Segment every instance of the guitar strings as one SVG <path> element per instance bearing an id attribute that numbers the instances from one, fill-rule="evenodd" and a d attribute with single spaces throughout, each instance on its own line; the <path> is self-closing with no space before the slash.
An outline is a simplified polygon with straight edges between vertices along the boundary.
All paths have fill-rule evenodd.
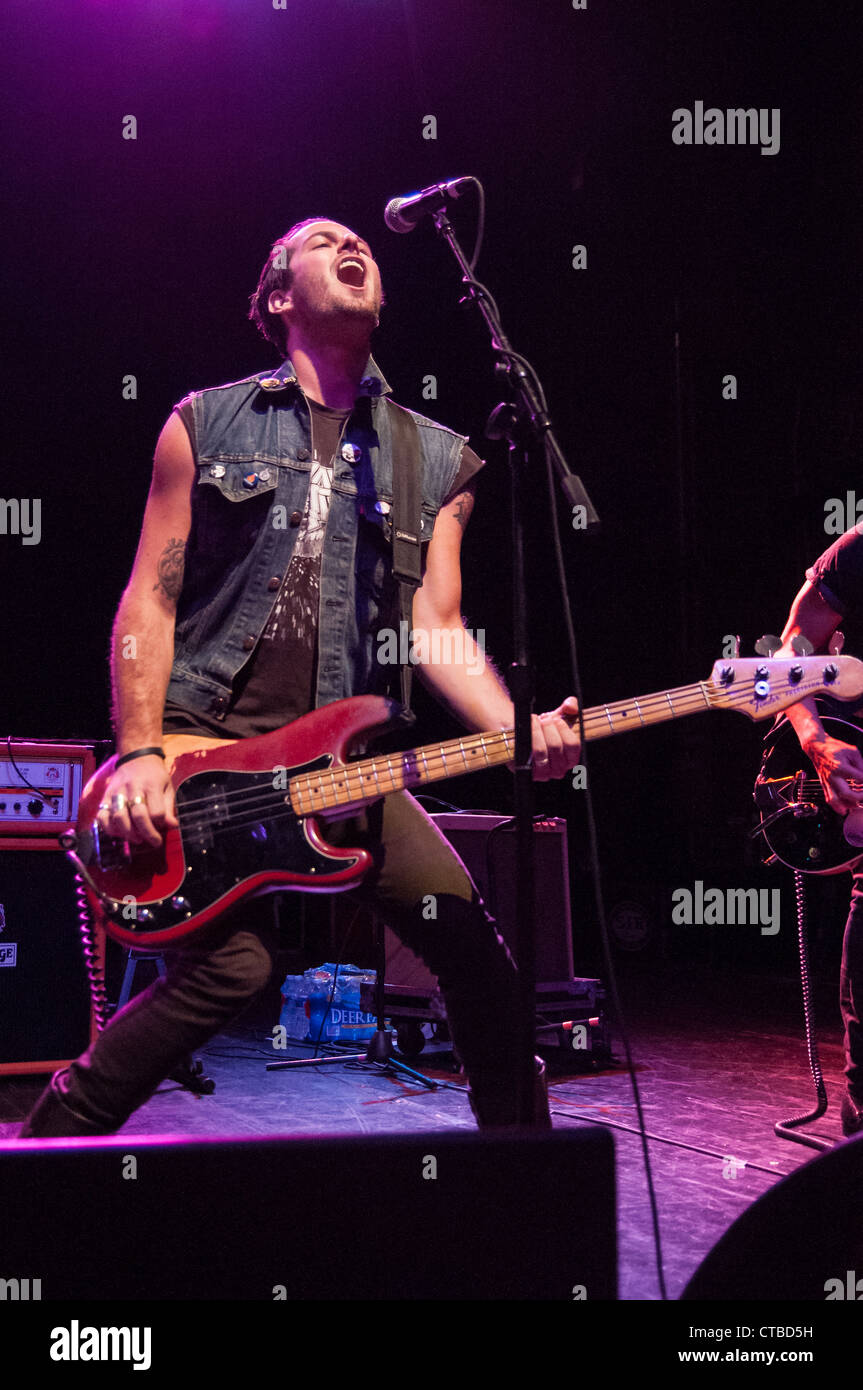
<path id="1" fill-rule="evenodd" d="M 508 751 L 506 734 L 512 731 L 501 731 L 500 734 L 492 733 L 474 736 L 467 735 L 463 740 L 455 740 L 444 745 L 445 751 L 429 752 L 417 757 L 415 750 L 385 755 L 314 771 L 297 773 L 288 778 L 287 786 L 282 789 L 260 787 L 244 787 L 191 799 L 183 803 L 183 810 L 211 808 L 223 802 L 234 801 L 273 790 L 282 801 L 292 786 L 300 790 L 315 791 L 314 786 L 300 789 L 297 784 L 317 783 L 321 779 L 353 779 L 363 800 L 363 782 L 372 780 L 377 784 L 383 776 L 402 776 L 413 767 L 424 772 L 432 765 L 446 767 L 446 757 L 455 758 L 460 748 L 462 753 L 487 753 L 489 744 L 503 743 L 502 751 Z M 265 771 L 247 774 L 240 772 L 228 775 L 268 776 Z M 207 776 L 206 770 L 202 769 L 195 776 Z"/>
<path id="2" fill-rule="evenodd" d="M 335 805 L 362 805 L 369 799 L 377 799 L 377 793 L 386 794 L 422 780 L 434 780 L 448 771 L 445 757 L 440 754 L 390 765 L 397 755 L 390 755 L 386 769 L 378 769 L 374 776 L 374 789 L 362 785 L 372 777 L 371 773 L 361 774 L 359 780 L 351 785 L 350 776 L 358 765 L 345 765 L 311 774 L 301 774 L 289 780 L 288 787 L 282 791 L 267 787 L 251 787 L 179 804 L 178 815 L 184 829 L 192 831 L 207 826 L 209 818 L 198 809 L 209 805 L 211 813 L 220 805 L 230 802 L 230 819 L 233 827 L 238 828 L 240 824 L 253 824 L 258 817 L 238 823 L 234 814 L 247 815 L 256 810 L 264 811 L 271 807 L 285 807 L 288 813 L 298 816 L 308 815 Z M 292 784 L 300 799 L 303 795 L 313 803 L 309 808 L 297 811 L 288 795 Z M 321 787 L 318 781 L 320 777 L 332 779 L 332 785 Z M 335 785 L 339 779 L 345 782 L 348 795 L 342 796 L 342 788 Z M 306 778 L 314 779 L 314 785 L 297 788 Z M 411 777 L 412 766 L 418 772 L 422 763 L 422 774 L 415 778 Z M 323 798 L 323 805 L 314 805 L 314 797 Z M 388 779 L 393 786 L 381 786 Z"/>
<path id="3" fill-rule="evenodd" d="M 300 796 L 307 789 L 314 796 L 315 787 L 308 788 L 308 782 L 337 777 L 358 778 L 360 787 L 365 776 L 379 781 L 381 775 L 390 776 L 404 772 L 406 762 L 412 761 L 426 772 L 429 762 L 441 767 L 446 775 L 446 755 L 456 757 L 468 751 L 485 752 L 488 743 L 512 740 L 514 730 L 481 732 L 434 746 L 438 751 L 418 754 L 416 749 L 401 753 L 376 755 L 354 763 L 312 772 L 299 773 L 288 780 L 287 792 L 292 784 L 307 784 L 296 786 Z M 649 717 L 659 710 L 682 716 L 707 708 L 722 708 L 723 701 L 712 698 L 706 687 L 701 685 L 674 688 L 664 692 L 605 705 L 586 712 L 584 718 L 585 729 L 595 736 L 623 731 L 620 723 L 616 726 L 609 722 L 616 715 L 634 713 L 640 724 L 646 722 L 639 717 L 642 712 Z M 209 807 L 260 791 L 264 788 L 244 788 L 194 799 L 183 804 L 186 810 Z M 734 692 L 750 690 L 756 684 L 754 680 L 741 682 Z M 684 707 L 684 700 L 689 702 L 690 708 Z M 674 707 L 675 696 L 678 709 Z"/>
<path id="4" fill-rule="evenodd" d="M 415 781 L 436 780 L 448 774 L 447 756 L 454 758 L 472 752 L 488 754 L 488 745 L 503 742 L 506 753 L 514 730 L 482 732 L 434 746 L 437 751 L 384 754 L 312 772 L 299 773 L 289 778 L 285 792 L 290 796 L 292 786 L 300 800 L 304 795 L 313 801 L 316 795 L 322 798 L 323 805 L 298 812 L 278 789 L 256 786 L 216 792 L 184 802 L 177 812 L 190 832 L 205 826 L 204 812 L 228 803 L 241 815 L 248 815 L 257 804 L 264 811 L 274 802 L 288 805 L 288 814 L 305 815 L 334 806 L 364 802 L 363 781 L 372 780 L 379 788 L 382 777 L 395 783 L 388 791 L 403 789 L 412 768 L 421 774 Z M 674 717 L 731 705 L 729 697 L 754 690 L 756 682 L 753 678 L 718 692 L 709 690 L 704 682 L 600 706 L 584 713 L 585 732 L 596 738 L 623 731 L 622 719 L 633 713 L 636 719 L 627 728 L 644 726 L 648 722 L 658 722 L 653 716 L 668 711 Z M 339 778 L 349 794 L 345 799 L 336 784 Z M 207 776 L 205 769 L 191 775 Z M 234 829 L 241 825 L 231 816 Z M 255 824 L 256 817 L 241 824 Z"/>
<path id="5" fill-rule="evenodd" d="M 212 827 L 213 834 L 217 834 L 244 828 L 258 823 L 260 818 L 255 814 L 248 818 L 240 820 L 232 818 L 229 824 L 217 824 Z M 290 806 L 284 804 L 284 798 L 280 796 L 278 810 L 274 809 L 269 817 L 271 821 L 298 815 Z M 248 813 L 254 808 L 247 805 L 240 808 L 239 814 Z M 184 830 L 192 828 L 193 823 L 183 820 L 181 828 Z M 312 811 L 299 813 L 299 819 L 315 812 Z M 816 782 L 807 784 L 820 789 L 820 783 Z M 196 828 L 207 823 L 201 820 Z M 393 788 L 389 790 L 398 790 L 401 788 Z M 789 803 L 789 807 L 795 803 Z"/>

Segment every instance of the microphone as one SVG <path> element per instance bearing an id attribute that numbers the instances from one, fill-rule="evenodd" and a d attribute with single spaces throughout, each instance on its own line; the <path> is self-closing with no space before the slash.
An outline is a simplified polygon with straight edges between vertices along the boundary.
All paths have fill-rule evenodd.
<path id="1" fill-rule="evenodd" d="M 391 199 L 384 212 L 385 224 L 393 231 L 399 233 L 409 233 L 425 215 L 441 208 L 447 201 L 456 199 L 460 196 L 467 184 L 474 182 L 473 178 L 468 176 L 454 179 L 449 182 L 430 186 L 418 192 Z"/>

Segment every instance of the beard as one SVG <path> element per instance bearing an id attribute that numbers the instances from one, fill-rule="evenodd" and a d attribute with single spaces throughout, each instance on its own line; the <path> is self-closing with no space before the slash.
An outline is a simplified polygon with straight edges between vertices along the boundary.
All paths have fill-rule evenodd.
<path id="1" fill-rule="evenodd" d="M 308 287 L 295 284 L 292 290 L 294 309 L 293 322 L 307 333 L 330 340 L 368 336 L 378 324 L 381 296 L 370 284 L 361 295 L 346 285 L 334 283 L 328 276 Z"/>

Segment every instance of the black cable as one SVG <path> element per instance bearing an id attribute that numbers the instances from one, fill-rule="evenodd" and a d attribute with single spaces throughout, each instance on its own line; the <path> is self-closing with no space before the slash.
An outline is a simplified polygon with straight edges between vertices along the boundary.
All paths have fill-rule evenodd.
<path id="1" fill-rule="evenodd" d="M 463 812 L 463 808 L 458 807 L 451 803 L 443 799 L 427 793 L 419 793 L 415 795 L 415 800 L 424 805 L 427 803 L 442 807 L 449 813 L 459 814 Z"/>
<path id="2" fill-rule="evenodd" d="M 642 1150 L 651 1212 L 658 1281 L 662 1300 L 668 1300 L 663 1268 L 662 1246 L 657 1205 L 640 1093 L 618 989 L 609 941 L 600 869 L 597 832 L 588 764 L 583 714 L 585 709 L 577 658 L 577 649 L 560 535 L 560 523 L 550 450 L 546 449 L 545 454 L 547 483 L 554 547 L 570 661 L 573 691 L 578 703 L 578 718 L 581 741 L 581 762 L 584 769 L 584 785 L 589 841 L 589 855 L 604 964 L 615 1021 L 625 1053 L 642 1137 Z"/>
<path id="3" fill-rule="evenodd" d="M 235 1050 L 227 1051 L 209 1047 L 205 1047 L 199 1050 L 203 1056 L 227 1059 L 253 1059 L 259 1056 L 272 1057 L 272 1049 L 256 1048 L 239 1051 Z"/>
<path id="4" fill-rule="evenodd" d="M 833 1141 L 818 1139 L 812 1136 L 794 1133 L 795 1128 L 815 1121 L 826 1112 L 828 1104 L 827 1093 L 819 1058 L 811 996 L 807 935 L 808 926 L 805 887 L 805 875 L 799 870 L 794 870 L 794 877 L 798 924 L 798 943 L 806 1041 L 809 1064 L 816 1091 L 816 1108 L 809 1113 L 776 1122 L 773 1132 L 779 1137 L 820 1150 L 825 1150 L 833 1147 Z"/>
<path id="5" fill-rule="evenodd" d="M 552 464 L 552 447 L 547 439 L 545 449 L 546 475 L 559 586 L 565 621 L 574 693 L 578 701 L 578 717 L 586 782 L 586 803 L 591 867 L 603 954 L 612 1003 L 624 1048 L 643 1137 L 645 1129 L 639 1089 L 616 982 L 608 935 L 601 881 L 596 824 L 585 753 L 584 705 L 578 668 L 576 644 L 559 531 L 560 527 Z M 482 299 L 481 313 L 491 332 L 492 345 L 497 355 L 498 364 L 516 364 L 530 384 L 542 415 L 547 417 L 547 404 L 541 382 L 529 361 L 511 348 L 504 333 L 498 308 L 489 290 L 475 279 L 470 266 L 471 275 L 462 275 L 462 283 L 468 291 L 467 298 L 477 302 Z M 667 1299 L 662 1260 L 661 1238 L 655 1193 L 646 1138 L 642 1137 L 642 1145 L 651 1209 L 658 1277 L 662 1300 Z M 445 219 L 438 220 L 438 230 L 445 234 Z M 522 388 L 522 396 L 530 394 Z M 510 370 L 509 377 L 518 375 Z"/>
<path id="6" fill-rule="evenodd" d="M 552 1109 L 551 1113 L 558 1118 L 576 1119 L 580 1121 L 607 1126 L 629 1134 L 638 1135 L 642 1133 L 641 1129 L 602 1117 L 591 1116 L 568 1110 L 563 1112 Z M 704 1156 L 726 1160 L 729 1156 L 720 1152 L 672 1138 L 647 1132 L 647 1138 L 655 1142 Z M 792 1175 L 757 1163 L 741 1160 L 745 1168 L 777 1177 L 787 1177 Z"/>
<path id="7" fill-rule="evenodd" d="M 109 1008 L 106 991 L 104 973 L 100 968 L 98 951 L 95 940 L 95 923 L 91 912 L 84 882 L 79 873 L 75 874 L 76 895 L 79 929 L 93 1012 L 96 1023 L 97 1032 L 102 1032 L 107 1025 Z"/>
<path id="8" fill-rule="evenodd" d="M 15 771 L 25 786 L 33 792 L 46 806 L 53 806 L 59 798 L 47 796 L 29 781 L 19 767 L 12 751 L 12 735 L 6 735 L 6 747 L 8 756 Z"/>
<path id="9" fill-rule="evenodd" d="M 444 807 L 446 812 L 465 817 L 473 815 L 489 815 L 500 816 L 500 808 L 482 807 L 467 807 L 459 806 L 427 793 L 417 792 L 413 793 L 414 799 L 422 804 L 431 803 Z"/>
<path id="10" fill-rule="evenodd" d="M 473 274 L 479 257 L 484 235 L 485 219 L 485 195 L 482 183 L 471 175 L 471 180 L 477 189 L 478 199 L 477 231 L 473 253 L 469 262 L 469 267 Z"/>

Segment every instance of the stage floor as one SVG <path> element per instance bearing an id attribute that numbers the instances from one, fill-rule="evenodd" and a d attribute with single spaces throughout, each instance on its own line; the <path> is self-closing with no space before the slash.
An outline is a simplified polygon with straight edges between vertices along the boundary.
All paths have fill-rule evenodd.
<path id="1" fill-rule="evenodd" d="M 657 1195 L 668 1297 L 676 1299 L 703 1258 L 747 1206 L 817 1152 L 774 1136 L 774 1122 L 813 1109 L 814 1093 L 805 1051 L 799 979 L 741 975 L 729 970 L 671 967 L 625 978 L 621 985 L 642 1097 Z M 211 1096 L 195 1096 L 167 1082 L 120 1132 L 130 1135 L 178 1134 L 216 1137 L 413 1132 L 475 1127 L 464 1091 L 444 1058 L 424 1052 L 412 1063 L 445 1085 L 430 1093 L 417 1083 L 349 1065 L 315 1067 L 289 1072 L 268 1072 L 265 1062 L 309 1054 L 302 1048 L 274 1052 L 268 1021 L 258 1006 L 198 1054 L 217 1086 Z M 615 1064 L 604 1072 L 551 1075 L 551 1103 L 555 1128 L 599 1123 L 611 1128 L 615 1138 L 618 1203 L 619 1296 L 627 1301 L 659 1298 L 650 1210 L 632 1092 L 619 1040 L 615 1035 Z M 835 984 L 821 980 L 814 989 L 821 1059 L 830 1101 L 827 1115 L 806 1131 L 841 1143 L 842 1055 Z M 0 1139 L 11 1139 L 44 1083 L 44 1077 L 4 1077 L 0 1079 Z"/>

